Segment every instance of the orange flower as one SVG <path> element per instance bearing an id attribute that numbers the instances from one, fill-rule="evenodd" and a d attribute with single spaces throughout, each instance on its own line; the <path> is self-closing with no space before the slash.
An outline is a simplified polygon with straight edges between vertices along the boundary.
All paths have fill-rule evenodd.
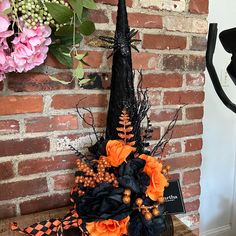
<path id="1" fill-rule="evenodd" d="M 91 236 L 122 236 L 125 234 L 127 234 L 127 228 L 129 220 L 129 216 L 119 221 L 113 220 L 112 219 L 101 221 L 88 223 L 87 222 L 86 227 L 88 231 Z"/>
<path id="2" fill-rule="evenodd" d="M 146 193 L 153 201 L 157 201 L 159 199 L 157 198 L 163 197 L 164 191 L 164 189 L 168 184 L 166 177 L 161 173 L 162 169 L 162 164 L 155 158 L 151 156 L 148 156 L 144 154 L 143 154 L 138 157 L 146 161 L 145 168 L 144 166 L 144 171 L 150 178 L 150 184 L 147 189 L 146 192 Z"/>
<path id="3" fill-rule="evenodd" d="M 111 166 L 116 167 L 120 166 L 126 159 L 129 155 L 132 152 L 136 150 L 135 148 L 129 145 L 126 145 L 123 141 L 119 140 L 109 140 L 106 146 L 106 149 L 108 161 Z"/>

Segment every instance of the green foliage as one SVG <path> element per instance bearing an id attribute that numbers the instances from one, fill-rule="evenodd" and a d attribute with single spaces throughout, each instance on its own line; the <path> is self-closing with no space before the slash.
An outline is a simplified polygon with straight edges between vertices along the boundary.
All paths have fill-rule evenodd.
<path id="1" fill-rule="evenodd" d="M 45 4 L 49 12 L 53 18 L 55 20 L 59 23 L 61 24 L 69 22 L 73 16 L 73 11 L 69 8 L 63 5 L 56 3 L 49 2 L 45 2 Z"/>
<path id="2" fill-rule="evenodd" d="M 64 85 L 67 85 L 71 83 L 72 81 L 73 80 L 69 81 L 65 81 L 58 79 L 57 78 L 53 76 L 49 76 L 49 78 L 53 81 L 58 82 Z"/>
<path id="3" fill-rule="evenodd" d="M 51 16 L 59 25 L 53 30 L 52 39 L 53 42 L 50 47 L 50 51 L 57 59 L 61 63 L 69 68 L 72 68 L 74 59 L 76 61 L 76 68 L 73 69 L 73 79 L 78 80 L 81 85 L 91 81 L 91 79 L 84 79 L 84 70 L 83 65 L 89 65 L 85 62 L 85 58 L 89 53 L 78 54 L 76 46 L 82 41 L 83 37 L 82 35 L 87 36 L 92 34 L 95 30 L 95 26 L 93 22 L 88 19 L 88 9 L 96 9 L 96 5 L 94 0 L 68 0 L 69 5 L 65 5 L 53 2 L 46 2 L 47 11 L 49 12 Z M 51 77 L 52 81 L 57 81 L 64 84 L 69 84 L 70 82 L 60 80 L 52 76 Z M 72 54 L 74 55 L 74 58 L 72 61 Z"/>
<path id="4" fill-rule="evenodd" d="M 97 9 L 96 6 L 95 2 L 92 0 L 83 0 L 83 6 L 88 9 L 93 9 L 91 10 Z"/>
<path id="5" fill-rule="evenodd" d="M 58 46 L 54 45 L 53 44 L 50 48 L 50 52 L 55 56 L 60 63 L 67 66 L 71 68 L 72 66 L 72 59 L 70 53 L 70 49 L 67 47 L 63 45 Z"/>
<path id="6" fill-rule="evenodd" d="M 73 73 L 73 77 L 76 79 L 83 79 L 84 75 L 84 71 L 83 67 L 82 62 L 79 61 L 77 66 L 74 70 Z"/>
<path id="7" fill-rule="evenodd" d="M 76 12 L 78 19 L 81 19 L 82 18 L 83 8 L 83 0 L 69 0 L 69 3 L 75 12 Z"/>
<path id="8" fill-rule="evenodd" d="M 80 26 L 80 31 L 82 34 L 87 36 L 92 34 L 95 30 L 95 26 L 93 22 L 89 21 L 84 21 Z"/>

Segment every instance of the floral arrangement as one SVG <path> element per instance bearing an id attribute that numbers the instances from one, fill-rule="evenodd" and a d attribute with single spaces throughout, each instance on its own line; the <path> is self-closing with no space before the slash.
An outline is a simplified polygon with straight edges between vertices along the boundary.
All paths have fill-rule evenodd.
<path id="1" fill-rule="evenodd" d="M 74 68 L 73 77 L 80 80 L 84 77 L 83 69 L 84 59 L 88 54 L 79 54 L 76 47 L 82 40 L 82 35 L 89 35 L 95 31 L 94 23 L 88 20 L 87 9 L 96 9 L 95 3 L 91 0 L 76 1 L 72 0 L 67 1 L 61 0 L 0 0 L 0 81 L 6 78 L 6 74 L 10 72 L 25 72 L 30 70 L 37 66 L 41 65 L 45 60 L 49 51 L 57 58 L 59 62 L 71 68 L 73 65 L 73 60 L 77 60 L 77 67 Z M 51 79 L 64 83 L 66 82 L 53 77 Z"/>
<path id="2" fill-rule="evenodd" d="M 92 236 L 112 235 L 117 236 L 128 235 L 132 236 L 145 235 L 151 236 L 157 235 L 166 227 L 161 220 L 161 216 L 163 212 L 161 205 L 164 201 L 163 195 L 165 187 L 168 187 L 168 176 L 169 166 L 163 166 L 162 160 L 146 154 L 140 154 L 136 152 L 135 143 L 132 132 L 133 129 L 127 112 L 124 108 L 120 117 L 120 125 L 117 129 L 119 140 L 102 140 L 94 153 L 96 158 L 89 161 L 86 157 L 82 157 L 77 162 L 77 170 L 75 181 L 77 185 L 72 192 L 71 198 L 78 213 L 84 223 L 84 233 L 88 232 Z"/>
<path id="3" fill-rule="evenodd" d="M 157 236 L 164 231 L 166 226 L 164 220 L 164 209 L 163 205 L 164 199 L 164 189 L 168 186 L 169 172 L 170 166 L 164 164 L 161 158 L 157 158 L 151 155 L 147 152 L 141 154 L 137 152 L 132 132 L 133 128 L 127 110 L 123 109 L 117 129 L 117 132 L 120 139 L 114 140 L 106 140 L 102 138 L 93 146 L 89 148 L 92 155 L 84 155 L 77 151 L 79 158 L 76 163 L 78 169 L 75 174 L 75 186 L 71 192 L 71 200 L 73 207 L 68 215 L 63 219 L 57 220 L 46 221 L 21 230 L 16 223 L 11 226 L 13 230 L 30 235 L 51 235 L 52 232 L 56 232 L 60 235 L 60 230 L 75 227 L 79 229 L 81 235 L 100 236 L 121 236 L 125 235 L 134 236 Z M 56 226 L 56 221 L 61 223 Z M 42 228 L 46 229 L 43 232 Z"/>
<path id="4" fill-rule="evenodd" d="M 50 235 L 54 232 L 61 236 L 64 231 L 73 227 L 78 229 L 77 234 L 85 236 L 159 236 L 168 226 L 165 220 L 164 191 L 168 184 L 170 166 L 166 165 L 162 158 L 163 151 L 171 136 L 178 117 L 179 109 L 158 142 L 151 147 L 148 141 L 152 136 L 152 126 L 148 114 L 150 106 L 146 89 L 142 89 L 142 73 L 140 72 L 141 79 L 136 90 L 134 88 L 134 74 L 132 69 L 131 48 L 135 31 L 129 29 L 125 0 L 119 0 L 115 38 L 103 37 L 104 41 L 112 43 L 109 47 L 113 49 L 113 59 L 111 89 L 107 119 L 106 135 L 99 137 L 96 131 L 93 114 L 89 108 L 83 108 L 78 104 L 77 111 L 80 118 L 93 129 L 97 142 L 88 148 L 89 154 L 84 155 L 72 146 L 79 158 L 76 163 L 77 169 L 75 176 L 75 187 L 71 190 L 70 199 L 73 206 L 69 213 L 63 218 L 44 221 L 21 230 L 14 222 L 11 229 L 28 235 L 43 236 Z M 81 108 L 91 116 L 91 122 L 84 118 Z"/>

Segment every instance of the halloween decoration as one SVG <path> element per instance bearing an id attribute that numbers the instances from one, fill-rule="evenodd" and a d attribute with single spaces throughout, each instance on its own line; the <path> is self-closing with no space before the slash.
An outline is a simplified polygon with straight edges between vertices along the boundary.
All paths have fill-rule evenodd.
<path id="1" fill-rule="evenodd" d="M 213 64 L 213 57 L 215 49 L 217 37 L 217 24 L 215 23 L 211 23 L 209 29 L 207 48 L 206 57 L 206 65 L 210 76 L 214 87 L 217 94 L 226 107 L 227 107 L 236 114 L 236 104 L 233 103 L 226 94 L 223 89 L 219 80 L 217 73 Z M 224 31 L 220 33 L 219 37 L 222 44 L 224 48 L 227 52 L 232 54 L 231 61 L 228 67 L 227 66 L 227 71 L 231 78 L 234 83 L 236 84 L 236 49 L 234 41 L 236 36 L 236 28 L 232 28 Z"/>
<path id="2" fill-rule="evenodd" d="M 125 0 L 119 0 L 118 6 L 117 25 L 115 39 L 100 37 L 104 41 L 113 43 L 113 59 L 111 89 L 107 120 L 107 125 L 105 137 L 99 137 L 95 128 L 93 114 L 89 108 L 77 108 L 78 116 L 92 128 L 97 141 L 89 150 L 92 155 L 85 155 L 73 148 L 78 156 L 77 164 L 77 170 L 75 174 L 75 186 L 72 190 L 70 196 L 73 207 L 65 218 L 59 219 L 53 219 L 36 224 L 24 229 L 19 229 L 15 222 L 12 226 L 12 230 L 30 235 L 41 236 L 50 235 L 54 232 L 61 236 L 63 231 L 74 227 L 78 229 L 78 235 L 103 236 L 101 235 L 118 236 L 128 235 L 133 236 L 158 236 L 169 227 L 173 234 L 172 224 L 168 223 L 167 227 L 164 205 L 164 190 L 168 184 L 170 166 L 165 164 L 161 157 L 161 153 L 171 137 L 174 126 L 178 118 L 178 110 L 163 136 L 151 151 L 148 142 L 152 135 L 152 127 L 147 114 L 150 107 L 148 100 L 147 91 L 141 88 L 142 78 L 135 92 L 134 85 L 134 74 L 132 70 L 131 49 L 132 38 L 137 31 L 130 30 L 128 24 Z M 81 109 L 90 113 L 91 123 L 85 120 L 81 113 Z M 147 126 L 141 131 L 141 122 L 147 117 Z M 157 159 L 154 155 L 160 155 Z"/>

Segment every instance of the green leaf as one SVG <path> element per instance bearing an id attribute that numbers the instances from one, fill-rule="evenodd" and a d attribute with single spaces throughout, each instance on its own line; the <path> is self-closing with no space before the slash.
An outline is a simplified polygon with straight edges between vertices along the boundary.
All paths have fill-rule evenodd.
<path id="1" fill-rule="evenodd" d="M 91 82 L 91 79 L 83 79 L 79 81 L 79 84 L 82 85 L 87 84 L 85 83 Z"/>
<path id="2" fill-rule="evenodd" d="M 73 26 L 71 25 L 65 25 L 61 27 L 56 31 L 55 30 L 55 35 L 58 36 L 65 36 L 69 34 L 72 34 L 73 32 Z"/>
<path id="3" fill-rule="evenodd" d="M 73 77 L 77 79 L 82 79 L 84 76 L 84 70 L 81 62 L 79 62 L 77 67 L 78 68 L 74 69 L 73 73 Z"/>
<path id="4" fill-rule="evenodd" d="M 63 45 L 69 47 L 71 47 L 74 43 L 77 44 L 81 42 L 83 38 L 81 34 L 80 33 L 76 33 L 75 36 L 75 43 L 73 40 L 73 34 L 70 34 L 66 36 L 65 35 L 63 36 L 57 36 L 53 38 L 53 42 L 54 42 L 56 43 L 52 46 L 56 46 L 58 45 L 60 47 L 59 45 Z"/>
<path id="5" fill-rule="evenodd" d="M 12 8 L 11 7 L 6 9 L 2 12 L 4 13 L 2 14 L 7 15 L 11 13 L 12 12 Z"/>
<path id="6" fill-rule="evenodd" d="M 69 81 L 66 81 L 60 80 L 53 76 L 49 76 L 49 78 L 53 81 L 59 82 L 60 83 L 64 85 L 70 84 L 72 81 L 73 80 Z"/>
<path id="7" fill-rule="evenodd" d="M 67 67 L 72 67 L 72 59 L 70 55 L 70 50 L 66 47 L 62 45 L 58 46 L 60 45 L 52 45 L 50 48 L 50 52 L 55 56 L 58 61 L 64 65 L 69 66 Z"/>
<path id="8" fill-rule="evenodd" d="M 82 34 L 87 36 L 92 34 L 95 30 L 95 26 L 93 22 L 91 21 L 84 21 L 80 26 L 80 31 Z"/>
<path id="9" fill-rule="evenodd" d="M 80 61 L 89 54 L 88 53 L 87 51 L 86 53 L 82 54 L 77 54 L 75 57 L 76 59 Z"/>
<path id="10" fill-rule="evenodd" d="M 88 9 L 97 9 L 95 2 L 92 0 L 83 0 L 83 6 Z"/>
<path id="11" fill-rule="evenodd" d="M 75 11 L 78 18 L 79 19 L 83 18 L 82 17 L 83 7 L 83 1 L 85 0 L 69 0 L 69 3 L 73 9 Z"/>
<path id="12" fill-rule="evenodd" d="M 67 7 L 63 5 L 56 3 L 49 2 L 45 2 L 45 4 L 49 12 L 53 18 L 54 19 L 59 23 L 61 24 L 69 22 L 73 15 L 73 11 Z"/>

